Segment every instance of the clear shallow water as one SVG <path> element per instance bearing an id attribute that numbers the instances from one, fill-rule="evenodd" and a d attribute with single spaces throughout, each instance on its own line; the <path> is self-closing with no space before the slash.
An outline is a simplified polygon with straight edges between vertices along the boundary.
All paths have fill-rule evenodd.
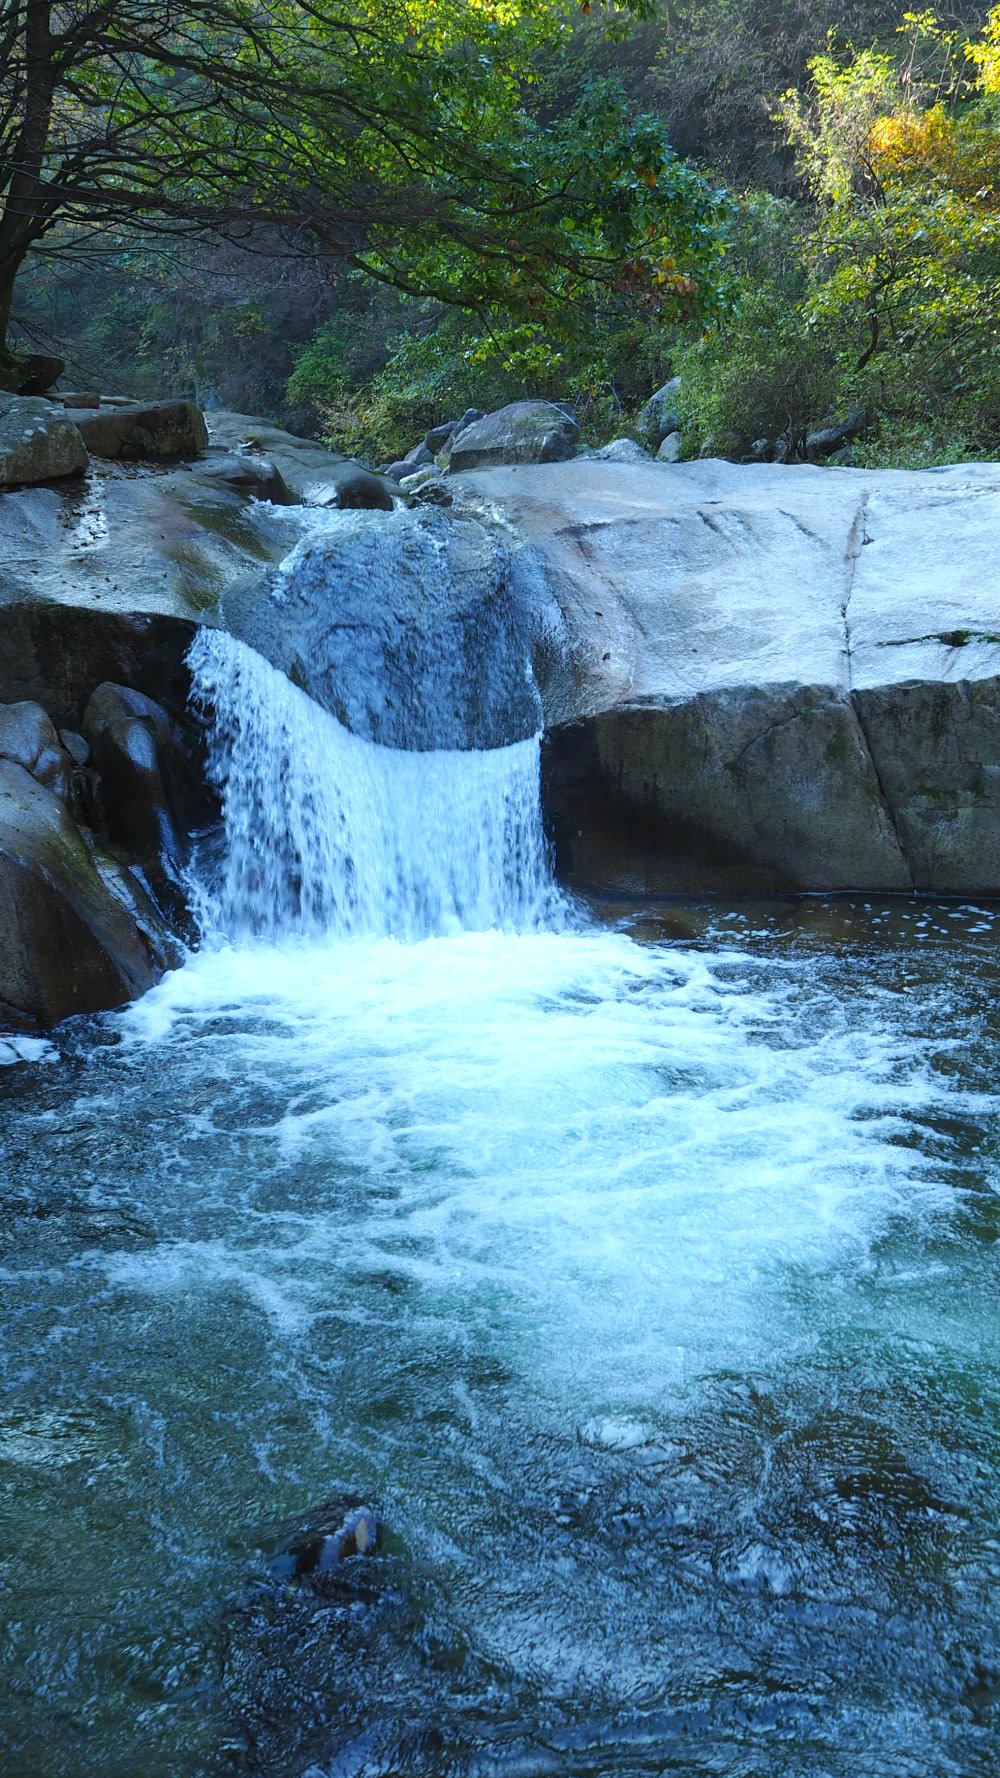
<path id="1" fill-rule="evenodd" d="M 61 1059 L 3 1071 L 3 1404 L 0 1412 L 5 1774 L 36 1778 L 80 1771 L 196 1778 L 232 1767 L 265 1774 L 749 1774 L 762 1778 L 981 1778 L 995 1772 L 1000 1665 L 997 1507 L 997 917 L 972 910 L 814 904 L 789 909 L 643 913 L 632 929 L 457 933 L 405 945 L 380 936 L 206 949 L 132 1011 L 61 1034 Z M 381 1505 L 388 1547 L 342 1594 L 262 1588 L 262 1558 L 286 1524 L 337 1493 Z"/>

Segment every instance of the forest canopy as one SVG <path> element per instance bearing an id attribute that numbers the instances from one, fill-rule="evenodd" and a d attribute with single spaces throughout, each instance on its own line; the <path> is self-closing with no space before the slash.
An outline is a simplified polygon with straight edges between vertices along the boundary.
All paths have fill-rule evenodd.
<path id="1" fill-rule="evenodd" d="M 703 177 L 672 155 L 662 124 L 639 113 L 607 81 L 587 80 L 572 105 L 544 118 L 526 104 L 539 57 L 556 54 L 576 9 L 566 0 L 176 0 L 93 0 L 93 4 L 61 5 L 45 0 L 2 0 L 0 7 L 0 329 L 5 337 L 18 277 L 27 255 L 107 246 L 137 228 L 176 247 L 185 236 L 210 234 L 284 256 L 324 256 L 400 293 L 463 307 L 513 352 L 528 350 L 542 324 L 550 335 L 571 333 L 602 292 L 627 288 L 654 306 L 692 307 L 710 278 L 715 194 Z M 614 26 L 619 8 L 602 8 L 604 27 Z"/>
<path id="2" fill-rule="evenodd" d="M 124 388 L 178 390 L 273 415 L 356 452 L 387 456 L 443 414 L 534 394 L 572 402 L 594 436 L 624 429 L 652 388 L 680 373 L 684 452 L 801 457 L 815 428 L 849 422 L 854 461 L 931 462 L 1000 452 L 997 316 L 1000 291 L 1000 7 L 901 13 L 892 0 L 672 0 L 613 7 L 560 0 L 317 0 L 289 5 L 116 0 L 80 7 L 0 0 L 0 306 L 11 301 L 11 342 L 68 354 L 72 373 L 86 382 L 100 365 Z M 27 89 L 56 58 L 42 156 L 24 151 L 40 132 Z M 44 14 L 49 63 L 28 48 Z"/>

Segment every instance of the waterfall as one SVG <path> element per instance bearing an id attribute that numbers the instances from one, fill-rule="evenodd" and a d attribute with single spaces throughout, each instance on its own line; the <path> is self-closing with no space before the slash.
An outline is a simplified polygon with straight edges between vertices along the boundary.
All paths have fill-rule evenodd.
<path id="1" fill-rule="evenodd" d="M 189 654 L 195 704 L 210 718 L 209 775 L 222 796 L 225 854 L 202 871 L 201 900 L 205 927 L 232 938 L 372 935 L 411 940 L 465 930 L 533 930 L 557 920 L 559 899 L 549 873 L 539 799 L 539 737 L 484 751 L 409 752 L 382 747 L 353 735 L 253 650 L 220 631 L 201 630 Z"/>

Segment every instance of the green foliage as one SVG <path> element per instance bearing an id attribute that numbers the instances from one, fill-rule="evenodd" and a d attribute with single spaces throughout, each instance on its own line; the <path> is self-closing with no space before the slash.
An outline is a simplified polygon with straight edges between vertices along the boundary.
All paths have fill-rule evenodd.
<path id="1" fill-rule="evenodd" d="M 789 455 L 801 455 L 807 430 L 838 398 L 837 350 L 832 338 L 808 322 L 805 310 L 809 288 L 806 260 L 807 227 L 794 204 L 757 193 L 746 199 L 731 231 L 729 243 L 729 300 L 726 314 L 710 332 L 677 353 L 676 369 L 681 378 L 679 409 L 688 454 L 748 455 L 758 439 L 787 439 Z"/>
<path id="2" fill-rule="evenodd" d="M 998 9 L 978 47 L 939 27 L 931 14 L 905 15 L 897 56 L 869 50 L 839 59 L 827 50 L 811 61 L 809 91 L 786 94 L 782 112 L 813 204 L 789 211 L 784 262 L 759 199 L 751 203 L 729 259 L 734 278 L 729 315 L 711 334 L 681 356 L 689 449 L 714 448 L 745 455 L 757 437 L 783 438 L 800 455 L 808 429 L 860 407 L 871 417 L 870 437 L 856 451 L 857 460 L 893 463 L 947 461 L 970 453 L 994 455 L 1000 447 L 1000 147 L 985 50 L 1000 33 Z"/>
<path id="3" fill-rule="evenodd" d="M 68 22 L 65 8 L 40 1 L 13 15 L 6 59 L 0 66 L 0 321 L 5 327 L 7 294 L 25 254 L 60 227 L 64 247 L 97 222 L 175 232 L 179 227 L 285 229 L 300 252 L 303 240 L 393 290 L 470 311 L 512 375 L 534 374 L 552 351 L 603 328 L 606 313 L 626 298 L 652 315 L 680 316 L 711 305 L 718 197 L 710 183 L 673 156 L 660 121 L 633 112 L 614 84 L 589 80 L 570 109 L 542 118 L 529 104 L 539 56 L 556 54 L 580 10 L 576 0 L 273 0 L 263 8 L 254 0 L 109 0 Z M 626 12 L 649 12 L 645 0 L 596 8 L 595 25 L 606 32 Z"/>

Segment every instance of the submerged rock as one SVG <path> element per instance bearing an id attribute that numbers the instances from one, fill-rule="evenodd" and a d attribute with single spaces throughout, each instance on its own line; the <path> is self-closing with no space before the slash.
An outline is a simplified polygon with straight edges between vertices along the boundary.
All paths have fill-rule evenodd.
<path id="1" fill-rule="evenodd" d="M 378 1517 L 372 1508 L 362 1505 L 345 1507 L 343 1501 L 331 1501 L 311 1514 L 307 1522 L 268 1562 L 268 1571 L 273 1579 L 285 1581 L 303 1579 L 317 1584 L 334 1575 L 349 1559 L 374 1555 L 378 1547 L 380 1530 Z"/>

